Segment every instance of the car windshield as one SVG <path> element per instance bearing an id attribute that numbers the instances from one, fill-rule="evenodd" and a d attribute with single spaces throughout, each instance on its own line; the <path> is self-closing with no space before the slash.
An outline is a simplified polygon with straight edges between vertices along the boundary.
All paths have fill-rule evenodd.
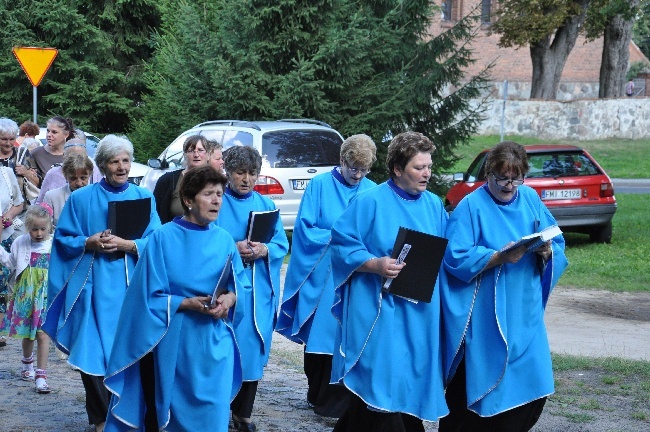
<path id="1" fill-rule="evenodd" d="M 535 153 L 527 155 L 530 168 L 527 178 L 571 177 L 576 176 L 582 176 L 597 175 L 601 173 L 597 166 L 583 153 L 579 152 L 555 152 L 551 153 Z"/>
<path id="2" fill-rule="evenodd" d="M 281 131 L 269 132 L 263 135 L 262 146 L 262 151 L 265 162 L 269 163 L 270 167 L 279 168 L 286 168 L 314 166 L 333 166 L 339 164 L 340 149 L 342 141 L 338 134 L 332 131 L 316 130 L 287 130 Z"/>
<path id="3" fill-rule="evenodd" d="M 223 145 L 223 150 L 233 146 L 240 145 L 253 146 L 253 135 L 247 132 L 232 130 L 221 130 L 207 129 L 209 130 L 194 131 L 190 134 L 185 134 L 179 137 L 172 143 L 164 156 L 166 162 L 170 168 L 177 168 L 183 166 L 183 153 L 182 149 L 185 141 L 188 137 L 199 133 L 204 136 L 209 140 L 215 140 Z"/>

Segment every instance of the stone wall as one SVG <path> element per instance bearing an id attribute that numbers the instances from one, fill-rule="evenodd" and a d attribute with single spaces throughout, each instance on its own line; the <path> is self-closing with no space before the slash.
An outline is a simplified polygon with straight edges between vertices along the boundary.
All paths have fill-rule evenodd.
<path id="1" fill-rule="evenodd" d="M 650 139 L 650 98 L 643 97 L 635 98 L 582 100 L 565 102 L 559 101 L 517 100 L 507 100 L 505 105 L 504 135 L 530 136 L 544 139 L 593 140 L 610 138 L 629 139 Z M 504 100 L 490 99 L 484 114 L 485 119 L 477 133 L 483 135 L 500 135 L 502 111 L 504 104 Z"/>

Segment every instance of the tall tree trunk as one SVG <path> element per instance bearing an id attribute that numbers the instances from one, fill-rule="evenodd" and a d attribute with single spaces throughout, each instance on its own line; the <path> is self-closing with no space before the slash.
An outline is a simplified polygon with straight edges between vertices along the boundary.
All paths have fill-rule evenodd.
<path id="1" fill-rule="evenodd" d="M 634 20 L 633 16 L 627 18 L 621 15 L 617 15 L 610 19 L 605 28 L 604 33 L 604 41 L 599 81 L 600 79 L 599 98 L 612 98 L 621 97 L 624 92 L 625 81 L 629 60 L 629 45 L 632 35 Z M 630 7 L 634 7 L 638 4 L 638 0 L 630 0 Z"/>
<path id="2" fill-rule="evenodd" d="M 564 25 L 558 28 L 554 36 L 530 44 L 530 51 L 533 71 L 531 89 L 531 99 L 556 99 L 561 75 L 567 59 L 576 42 L 581 27 L 585 19 L 587 10 L 590 0 L 582 0 L 579 4 L 581 8 L 581 13 L 568 18 Z"/>

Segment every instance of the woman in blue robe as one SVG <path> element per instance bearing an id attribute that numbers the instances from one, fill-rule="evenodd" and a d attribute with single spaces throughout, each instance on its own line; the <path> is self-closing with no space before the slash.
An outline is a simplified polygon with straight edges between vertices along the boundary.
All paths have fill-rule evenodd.
<path id="1" fill-rule="evenodd" d="M 107 414 L 109 395 L 103 384 L 103 380 L 115 335 L 118 313 L 121 306 L 139 254 L 144 250 L 148 236 L 160 225 L 152 193 L 127 182 L 133 153 L 133 145 L 127 140 L 111 134 L 100 141 L 94 160 L 104 176 L 100 182 L 79 189 L 71 194 L 62 211 L 54 237 L 51 255 L 47 299 L 47 316 L 43 329 L 62 352 L 69 355 L 68 362 L 80 371 L 86 394 L 86 408 L 90 424 L 101 430 Z M 151 199 L 150 221 L 141 237 L 133 240 L 122 239 L 108 232 L 108 202 L 133 200 L 142 198 Z"/>
<path id="2" fill-rule="evenodd" d="M 232 325 L 241 319 L 245 307 L 236 294 L 245 289 L 246 277 L 232 236 L 212 223 L 219 213 L 226 177 L 211 167 L 205 166 L 188 170 L 184 175 L 179 191 L 185 214 L 160 228 L 150 236 L 148 245 L 136 268 L 120 314 L 117 335 L 107 370 L 105 384 L 113 395 L 105 431 L 150 430 L 227 432 L 229 417 L 229 405 L 241 385 L 241 363 Z M 216 290 L 215 304 L 210 301 Z"/>
<path id="3" fill-rule="evenodd" d="M 339 323 L 332 367 L 332 382 L 344 384 L 354 395 L 346 411 L 336 424 L 335 431 L 375 431 L 380 432 L 425 431 L 421 420 L 436 421 L 448 412 L 444 399 L 440 337 L 440 301 L 438 280 L 430 282 L 436 286 L 430 303 L 417 302 L 382 291 L 382 278 L 394 279 L 404 266 L 390 256 L 400 226 L 442 237 L 446 229 L 447 215 L 439 198 L 426 190 L 431 174 L 433 144 L 426 136 L 415 132 L 406 132 L 396 136 L 388 147 L 387 166 L 391 179 L 358 195 L 332 227 L 331 253 L 335 301 L 332 311 Z"/>
<path id="4" fill-rule="evenodd" d="M 526 253 L 526 245 L 507 252 L 500 252 L 508 243 L 556 224 L 555 220 L 534 190 L 522 184 L 529 168 L 525 149 L 517 143 L 506 140 L 492 149 L 486 162 L 487 183 L 462 200 L 452 214 L 447 229 L 449 240 L 444 261 L 448 282 L 442 285 L 446 394 L 451 415 L 441 420 L 439 431 L 472 430 L 526 431 L 535 424 L 542 412 L 546 397 L 554 392 L 551 358 L 544 320 L 544 311 L 551 291 L 567 265 L 563 236 L 558 236 L 534 251 Z"/>
<path id="5" fill-rule="evenodd" d="M 330 252 L 331 227 L 357 194 L 376 185 L 373 181 L 365 178 L 376 159 L 376 147 L 371 138 L 362 133 L 347 138 L 342 144 L 340 152 L 340 166 L 334 168 L 331 172 L 318 175 L 310 181 L 302 198 L 292 236 L 292 257 L 289 262 L 283 289 L 283 297 L 276 327 L 276 331 L 293 341 L 305 345 L 304 368 L 308 381 L 307 401 L 317 414 L 330 417 L 339 417 L 347 405 L 349 394 L 343 386 L 330 384 L 332 358 L 334 351 L 336 328 L 336 321 L 331 313 L 334 297 L 334 287 L 332 282 Z"/>
<path id="6" fill-rule="evenodd" d="M 235 328 L 238 345 L 242 354 L 243 385 L 231 406 L 235 428 L 241 431 L 255 431 L 255 426 L 251 418 L 258 382 L 262 377 L 264 368 L 269 358 L 273 331 L 276 322 L 278 299 L 280 292 L 280 270 L 284 257 L 288 251 L 288 241 L 279 216 L 272 237 L 268 243 L 247 241 L 247 226 L 250 212 L 275 210 L 275 205 L 272 200 L 257 193 L 253 189 L 261 168 L 262 158 L 254 148 L 246 146 L 235 146 L 226 150 L 223 155 L 228 181 L 219 218 L 216 223 L 232 235 L 236 243 L 238 252 L 246 267 L 245 273 L 252 285 L 251 297 L 246 299 L 246 316 Z"/>

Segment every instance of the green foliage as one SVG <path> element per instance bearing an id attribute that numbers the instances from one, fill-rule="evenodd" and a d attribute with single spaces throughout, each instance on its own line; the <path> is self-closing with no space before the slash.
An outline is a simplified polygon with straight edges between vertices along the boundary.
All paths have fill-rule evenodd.
<path id="1" fill-rule="evenodd" d="M 345 136 L 363 132 L 373 137 L 383 151 L 382 140 L 405 130 L 416 130 L 432 138 L 437 146 L 434 170 L 439 173 L 454 162 L 453 150 L 475 131 L 480 120 L 481 109 L 469 106 L 469 99 L 477 97 L 486 77 L 484 73 L 463 85 L 463 68 L 473 62 L 467 44 L 473 37 L 473 18 L 466 18 L 440 36 L 428 40 L 426 33 L 435 9 L 429 1 L 369 1 L 318 0 L 309 2 L 290 0 L 230 2 L 185 0 L 174 6 L 163 5 L 163 27 L 156 39 L 156 54 L 147 71 L 148 85 L 152 92 L 138 112 L 132 137 L 145 156 L 155 156 L 183 130 L 205 120 L 226 118 L 252 120 L 305 117 L 322 120 L 332 125 Z M 379 181 L 387 176 L 381 155 L 373 173 Z M 173 10 L 174 20 L 166 15 Z"/>
<path id="2" fill-rule="evenodd" d="M 582 9 L 582 5 L 590 0 L 507 0 L 500 3 L 499 7 L 495 11 L 496 22 L 491 25 L 491 32 L 502 35 L 498 44 L 503 47 L 517 46 L 522 47 L 549 39 L 558 29 L 563 26 L 572 18 L 580 14 Z"/>
<path id="3" fill-rule="evenodd" d="M 646 57 L 650 58 L 650 0 L 642 0 L 640 3 L 638 12 L 633 29 L 633 34 L 632 38 L 639 47 Z"/>
<path id="4" fill-rule="evenodd" d="M 587 18 L 585 22 L 584 30 L 586 37 L 590 40 L 594 40 L 602 35 L 606 27 L 613 17 L 620 16 L 626 20 L 633 19 L 638 12 L 638 0 L 591 0 L 590 6 L 587 12 Z"/>
<path id="5" fill-rule="evenodd" d="M 0 57 L 0 111 L 20 122 L 32 117 L 32 90 L 29 82 L 11 52 L 13 46 L 54 47 L 60 52 L 38 90 L 38 110 L 40 123 L 53 114 L 74 118 L 76 124 L 88 130 L 99 132 L 123 132 L 128 126 L 131 112 L 140 101 L 145 88 L 142 78 L 142 62 L 150 56 L 149 33 L 159 20 L 155 2 L 151 0 L 111 0 L 102 2 L 50 0 L 36 2 L 21 0 L 0 0 L 0 21 L 4 24 L 0 31 L 0 51 L 6 54 Z"/>
<path id="6" fill-rule="evenodd" d="M 637 62 L 633 62 L 630 66 L 627 72 L 626 77 L 626 81 L 629 80 L 633 79 L 642 71 L 646 69 L 650 69 L 650 63 L 639 61 Z"/>

